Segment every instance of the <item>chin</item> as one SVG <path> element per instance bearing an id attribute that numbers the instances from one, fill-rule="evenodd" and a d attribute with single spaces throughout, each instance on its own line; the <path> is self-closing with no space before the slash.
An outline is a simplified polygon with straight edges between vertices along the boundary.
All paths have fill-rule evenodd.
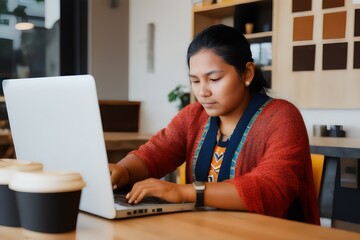
<path id="1" fill-rule="evenodd" d="M 216 111 L 208 109 L 205 108 L 206 113 L 210 116 L 212 117 L 216 117 L 219 116 L 219 113 Z"/>

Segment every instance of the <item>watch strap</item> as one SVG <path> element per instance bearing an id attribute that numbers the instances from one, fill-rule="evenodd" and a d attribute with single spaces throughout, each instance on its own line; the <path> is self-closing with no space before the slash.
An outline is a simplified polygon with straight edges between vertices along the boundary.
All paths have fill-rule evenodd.
<path id="1" fill-rule="evenodd" d="M 204 190 L 197 190 L 196 193 L 196 208 L 200 208 L 204 207 Z"/>
<path id="2" fill-rule="evenodd" d="M 204 182 L 201 182 L 197 181 L 193 183 L 194 189 L 195 187 L 196 195 L 196 199 L 195 206 L 196 208 L 200 208 L 204 207 L 204 196 L 205 186 Z"/>

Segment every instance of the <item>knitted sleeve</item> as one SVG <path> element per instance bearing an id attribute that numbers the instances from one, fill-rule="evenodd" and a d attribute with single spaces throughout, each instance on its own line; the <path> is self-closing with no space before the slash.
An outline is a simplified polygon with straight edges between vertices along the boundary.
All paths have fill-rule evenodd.
<path id="1" fill-rule="evenodd" d="M 235 186 L 244 203 L 249 211 L 274 216 L 285 218 L 289 207 L 295 199 L 300 199 L 301 204 L 305 213 L 306 221 L 316 223 L 317 205 L 312 176 L 312 172 L 308 137 L 304 123 L 300 113 L 292 104 L 282 100 L 273 100 L 258 117 L 251 128 L 248 136 L 245 142 L 237 163 L 235 178 L 231 181 Z"/>
<path id="2" fill-rule="evenodd" d="M 128 154 L 134 154 L 143 159 L 148 168 L 150 177 L 160 178 L 173 171 L 189 158 L 191 155 L 192 146 L 196 135 L 198 135 L 200 126 L 198 123 L 203 115 L 203 109 L 199 103 L 193 103 L 180 111 L 170 122 L 166 127 L 155 134 L 147 143 L 143 145 L 137 150 L 131 152 Z M 197 122 L 197 125 L 192 123 Z"/>

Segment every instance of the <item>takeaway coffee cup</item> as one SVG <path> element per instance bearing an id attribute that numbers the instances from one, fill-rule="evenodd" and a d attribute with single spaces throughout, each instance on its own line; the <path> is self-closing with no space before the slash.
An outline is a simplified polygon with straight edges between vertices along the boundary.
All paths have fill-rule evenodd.
<path id="1" fill-rule="evenodd" d="M 17 172 L 12 179 L 8 187 L 15 191 L 21 226 L 26 229 L 38 232 L 53 233 L 59 233 L 71 231 L 76 229 L 77 218 L 79 210 L 79 205 L 81 196 L 81 192 L 85 184 L 80 174 L 75 172 L 52 172 L 45 172 L 33 173 Z"/>
<path id="2" fill-rule="evenodd" d="M 0 225 L 8 226 L 13 227 L 20 227 L 20 221 L 19 217 L 18 210 L 15 198 L 15 193 L 11 190 L 10 190 L 8 185 L 15 173 L 20 171 L 27 172 L 38 171 L 42 171 L 43 167 L 41 163 L 36 162 L 22 161 L 14 159 L 0 159 Z"/>

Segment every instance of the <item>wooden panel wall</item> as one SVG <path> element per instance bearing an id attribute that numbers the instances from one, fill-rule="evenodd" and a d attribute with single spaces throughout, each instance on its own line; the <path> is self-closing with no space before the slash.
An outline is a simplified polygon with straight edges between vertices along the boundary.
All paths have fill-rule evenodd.
<path id="1" fill-rule="evenodd" d="M 291 101 L 301 108 L 355 109 L 360 108 L 360 69 L 357 64 L 360 55 L 359 48 L 360 36 L 355 33 L 359 20 L 360 4 L 354 4 L 352 0 L 336 1 L 335 7 L 327 1 L 312 0 L 310 6 L 308 1 L 297 0 L 287 1 L 279 0 L 277 6 L 277 26 L 274 32 L 277 48 L 273 55 L 275 66 L 276 77 L 273 81 L 273 96 L 282 97 Z M 295 6 L 295 9 L 303 9 L 295 12 L 293 7 L 294 2 L 301 3 L 307 2 L 305 7 Z M 312 24 L 311 34 L 308 30 L 308 24 Z M 309 51 L 299 51 L 299 49 L 309 49 Z M 328 25 L 335 20 L 336 24 Z M 295 31 L 301 31 L 301 36 Z"/>

